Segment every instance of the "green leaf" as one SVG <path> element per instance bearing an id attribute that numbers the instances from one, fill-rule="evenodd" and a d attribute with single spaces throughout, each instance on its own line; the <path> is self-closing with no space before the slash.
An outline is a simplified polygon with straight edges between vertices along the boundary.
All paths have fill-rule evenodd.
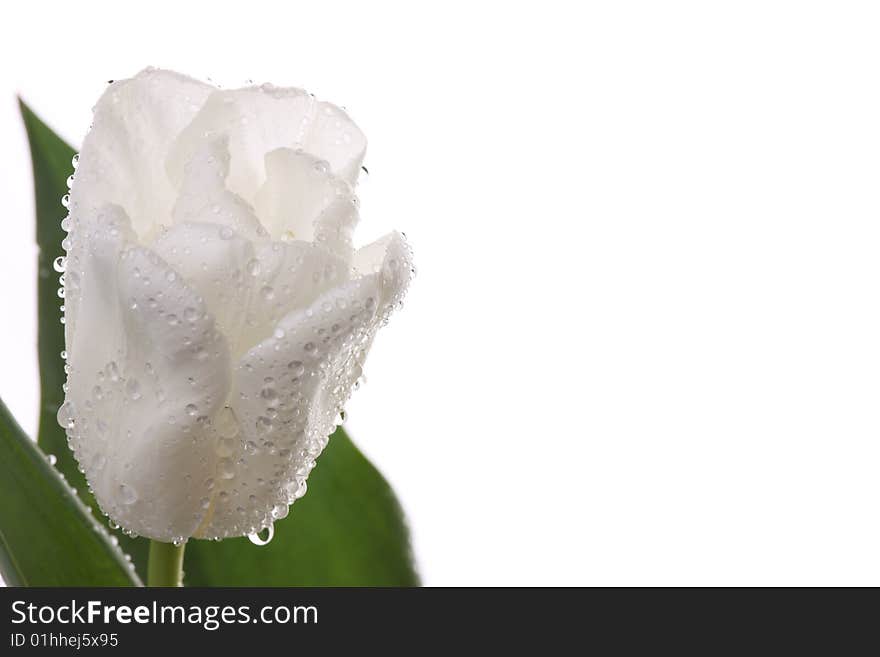
<path id="1" fill-rule="evenodd" d="M 20 106 L 31 148 L 37 220 L 36 233 L 38 248 L 38 353 L 41 388 L 38 443 L 44 451 L 56 456 L 58 468 L 77 489 L 85 489 L 85 481 L 77 469 L 72 454 L 68 449 L 66 435 L 56 420 L 57 411 L 64 398 L 63 386 L 65 378 L 61 353 L 64 349 L 64 333 L 61 318 L 58 275 L 53 268 L 53 260 L 64 255 L 61 243 L 65 236 L 60 224 L 67 212 L 61 204 L 62 196 L 67 193 L 66 178 L 74 172 L 72 161 L 74 151 L 49 128 L 20 100 Z"/>
<path id="2" fill-rule="evenodd" d="M 90 510 L 80 501 L 39 449 L 20 428 L 0 399 L 0 544 L 0 570 L 7 584 L 17 586 L 131 586 L 140 584 L 121 551 L 113 545 L 109 535 L 92 516 Z"/>
<path id="3" fill-rule="evenodd" d="M 184 566 L 187 585 L 214 586 L 282 586 L 301 585 L 324 586 L 414 586 L 420 584 L 411 555 L 409 536 L 401 509 L 389 485 L 350 440 L 342 429 L 337 429 L 309 479 L 309 493 L 291 507 L 291 516 L 277 523 L 275 537 L 268 546 L 258 547 L 246 539 L 229 539 L 221 542 L 189 541 Z M 33 158 L 37 215 L 37 240 L 40 248 L 39 311 L 39 359 L 42 389 L 39 445 L 58 457 L 58 468 L 79 491 L 83 500 L 98 512 L 98 508 L 67 446 L 65 434 L 54 418 L 63 398 L 62 385 L 65 379 L 60 353 L 64 347 L 63 327 L 60 322 L 58 286 L 51 262 L 63 252 L 60 245 L 64 235 L 59 225 L 66 213 L 59 200 L 67 192 L 66 179 L 73 171 L 71 161 L 74 151 L 24 104 L 20 103 Z M 133 539 L 116 532 L 120 545 L 132 558 L 141 578 L 145 580 L 149 541 L 142 538 Z"/>
<path id="4" fill-rule="evenodd" d="M 350 440 L 340 427 L 332 436 L 308 481 L 308 494 L 290 507 L 290 516 L 276 523 L 274 539 L 267 546 L 255 546 L 247 538 L 229 539 L 217 543 L 193 540 L 188 543 L 185 564 L 185 583 L 190 586 L 419 586 L 419 581 L 413 565 L 408 533 L 401 510 L 389 485 Z"/>

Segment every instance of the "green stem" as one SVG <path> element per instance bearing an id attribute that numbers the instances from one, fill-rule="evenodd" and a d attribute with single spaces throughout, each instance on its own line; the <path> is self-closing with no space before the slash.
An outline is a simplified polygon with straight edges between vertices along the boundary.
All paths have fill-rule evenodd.
<path id="1" fill-rule="evenodd" d="M 151 540 L 149 553 L 147 575 L 147 586 L 154 587 L 177 587 L 182 586 L 183 562 L 185 543 L 178 546 L 168 543 Z"/>

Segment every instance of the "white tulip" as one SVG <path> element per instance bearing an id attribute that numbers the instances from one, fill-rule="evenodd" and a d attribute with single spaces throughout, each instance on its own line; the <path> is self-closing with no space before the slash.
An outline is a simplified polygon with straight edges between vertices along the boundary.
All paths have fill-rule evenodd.
<path id="1" fill-rule="evenodd" d="M 68 369 L 67 396 L 58 416 L 101 509 L 127 531 L 161 541 L 240 536 L 256 532 L 288 514 L 288 505 L 305 493 L 306 480 L 358 378 L 375 333 L 402 299 L 412 274 L 411 254 L 401 234 L 395 233 L 357 251 L 350 240 L 359 214 L 354 187 L 366 147 L 365 137 L 344 111 L 301 90 L 260 86 L 226 91 L 172 72 L 148 69 L 131 79 L 112 83 L 95 107 L 93 125 L 82 146 L 70 195 L 64 297 Z"/>

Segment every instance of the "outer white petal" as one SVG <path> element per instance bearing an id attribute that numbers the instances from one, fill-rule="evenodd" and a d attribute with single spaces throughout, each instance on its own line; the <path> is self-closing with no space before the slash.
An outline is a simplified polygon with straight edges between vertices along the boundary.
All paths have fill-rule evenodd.
<path id="1" fill-rule="evenodd" d="M 358 250 L 354 256 L 353 267 L 356 273 L 363 275 L 375 273 L 381 277 L 380 313 L 386 318 L 394 308 L 401 304 L 410 283 L 415 273 L 411 249 L 403 234 L 395 231 Z"/>
<path id="2" fill-rule="evenodd" d="M 104 365 L 124 339 L 121 323 L 104 323 L 102 317 L 118 317 L 120 313 L 117 280 L 118 257 L 125 243 L 135 239 L 128 216 L 119 205 L 106 205 L 90 215 L 72 217 L 73 228 L 68 237 L 68 252 L 65 275 L 65 328 L 66 348 L 72 369 L 93 372 Z"/>
<path id="3" fill-rule="evenodd" d="M 164 165 L 171 143 L 192 119 L 213 90 L 210 86 L 173 72 L 148 69 L 129 79 L 116 82 L 110 85 L 95 107 L 92 127 L 83 143 L 71 196 L 71 216 L 94 214 L 105 204 L 112 203 L 123 207 L 131 218 L 133 228 L 139 235 L 149 232 L 156 223 L 170 223 L 170 212 L 176 193 L 167 177 Z"/>
<path id="4" fill-rule="evenodd" d="M 234 351 L 236 357 L 271 335 L 277 322 L 292 311 L 308 307 L 319 295 L 349 279 L 349 263 L 319 244 L 300 241 L 286 242 L 261 243 L 256 246 L 256 256 L 249 271 L 253 290 L 242 330 Z"/>
<path id="5" fill-rule="evenodd" d="M 167 163 L 169 175 L 176 181 L 182 180 L 184 165 L 200 147 L 202 141 L 228 134 L 232 160 L 228 183 L 231 190 L 251 203 L 265 180 L 264 157 L 266 153 L 282 147 L 304 150 L 328 162 L 330 170 L 352 183 L 356 180 L 366 147 L 366 138 L 344 111 L 328 103 L 320 102 L 303 90 L 290 88 L 285 89 L 265 85 L 243 89 L 214 91 L 195 118 L 182 133 L 173 148 Z"/>
<path id="6" fill-rule="evenodd" d="M 89 276 L 81 282 L 83 301 L 74 336 L 67 406 L 74 420 L 69 432 L 72 448 L 103 511 L 127 530 L 159 540 L 169 541 L 190 536 L 202 520 L 216 467 L 215 436 L 209 420 L 225 402 L 229 388 L 229 363 L 226 345 L 200 299 L 181 277 L 154 253 L 140 246 L 127 246 L 123 251 L 91 250 L 86 256 L 94 261 L 84 269 L 108 276 L 99 281 Z M 97 309 L 97 297 L 104 306 L 99 314 L 90 312 Z"/>
<path id="7" fill-rule="evenodd" d="M 328 291 L 306 309 L 293 312 L 278 323 L 274 335 L 250 350 L 240 361 L 226 419 L 229 454 L 226 475 L 212 503 L 211 514 L 201 531 L 205 537 L 226 537 L 254 532 L 287 515 L 288 505 L 305 493 L 307 478 L 335 425 L 335 420 L 362 373 L 365 360 L 375 334 L 404 294 L 412 273 L 408 247 L 397 234 L 387 240 L 385 257 L 376 271 Z"/>
<path id="8" fill-rule="evenodd" d="M 350 282 L 325 294 L 309 309 L 294 312 L 279 323 L 276 334 L 255 347 L 244 356 L 237 370 L 237 388 L 232 395 L 230 416 L 235 418 L 238 431 L 230 445 L 228 480 L 218 481 L 220 488 L 203 534 L 208 537 L 248 534 L 258 530 L 276 518 L 286 515 L 287 505 L 295 498 L 334 426 L 333 421 L 341 407 L 341 397 L 349 391 L 360 372 L 360 361 L 364 355 L 362 349 L 376 325 L 376 297 L 379 280 L 375 276 Z"/>

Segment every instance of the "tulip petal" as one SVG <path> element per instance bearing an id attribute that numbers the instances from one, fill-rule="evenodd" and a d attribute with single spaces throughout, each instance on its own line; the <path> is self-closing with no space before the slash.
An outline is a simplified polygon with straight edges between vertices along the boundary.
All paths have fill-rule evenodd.
<path id="1" fill-rule="evenodd" d="M 381 279 L 381 293 L 379 302 L 380 314 L 387 316 L 393 309 L 401 304 L 410 283 L 415 273 L 411 248 L 402 233 L 395 231 L 358 250 L 355 254 L 353 262 L 354 271 L 359 275 L 378 274 Z"/>
<path id="2" fill-rule="evenodd" d="M 235 352 L 236 357 L 271 335 L 277 322 L 292 311 L 309 307 L 322 293 L 350 279 L 348 262 L 318 244 L 300 241 L 285 242 L 261 243 L 256 246 L 256 257 L 248 269 L 254 291 L 251 296 L 243 330 Z"/>
<path id="3" fill-rule="evenodd" d="M 364 354 L 361 349 L 374 329 L 379 278 L 371 276 L 332 289 L 307 309 L 294 312 L 279 323 L 275 334 L 252 349 L 244 356 L 236 372 L 237 387 L 230 399 L 230 413 L 237 429 L 226 480 L 220 481 L 211 519 L 202 532 L 205 537 L 224 537 L 256 532 L 274 519 L 286 515 L 287 505 L 300 494 L 301 487 L 334 426 L 333 421 L 359 374 Z"/>
<path id="4" fill-rule="evenodd" d="M 254 207 L 264 226 L 274 239 L 313 241 L 319 234 L 326 246 L 335 247 L 343 256 L 346 245 L 350 247 L 351 235 L 357 220 L 356 202 L 353 189 L 346 181 L 330 173 L 326 163 L 307 153 L 287 148 L 281 148 L 268 153 L 265 158 L 266 180 L 255 197 Z"/>
<path id="5" fill-rule="evenodd" d="M 193 120 L 180 135 L 171 150 L 167 163 L 168 173 L 177 184 L 183 179 L 183 168 L 205 139 L 227 134 L 232 157 L 228 186 L 232 190 L 250 203 L 266 179 L 264 155 L 278 148 L 301 149 L 328 162 L 330 170 L 351 183 L 356 181 L 366 147 L 366 138 L 343 110 L 331 104 L 318 101 L 304 90 L 265 85 L 234 90 L 217 90 L 209 97 Z"/>
<path id="6" fill-rule="evenodd" d="M 180 193 L 173 209 L 174 222 L 193 221 L 223 224 L 250 239 L 265 238 L 267 234 L 250 206 L 237 195 L 227 190 L 225 182 L 229 172 L 230 158 L 227 139 L 223 137 L 202 144 L 200 150 L 194 153 L 184 169 Z"/>
<path id="7" fill-rule="evenodd" d="M 79 166 L 71 193 L 71 214 L 93 214 L 108 202 L 124 208 L 130 217 L 134 230 L 139 234 L 147 233 L 158 223 L 170 223 L 171 210 L 176 194 L 167 176 L 164 165 L 169 148 L 176 137 L 190 122 L 213 90 L 211 86 L 170 71 L 147 69 L 133 77 L 110 85 L 95 107 L 92 127 L 85 139 L 79 157 Z"/>
<path id="8" fill-rule="evenodd" d="M 200 536 L 226 537 L 257 531 L 287 514 L 288 505 L 305 494 L 307 478 L 335 426 L 336 419 L 363 372 L 363 365 L 376 332 L 405 293 L 412 273 L 409 248 L 401 236 L 394 233 L 384 240 L 385 256 L 376 271 L 328 290 L 306 309 L 294 311 L 279 322 L 273 335 L 246 353 L 238 366 L 228 414 L 235 422 L 235 437 L 230 443 L 228 479 L 221 484 L 211 515 Z"/>
<path id="9" fill-rule="evenodd" d="M 103 350 L 111 356 L 98 371 L 78 371 L 70 379 L 69 400 L 76 405 L 76 419 L 72 431 L 72 446 L 102 510 L 125 529 L 157 540 L 168 541 L 189 537 L 202 519 L 216 467 L 215 436 L 208 420 L 225 403 L 229 388 L 229 362 L 227 346 L 198 294 L 154 252 L 139 246 L 128 246 L 119 257 L 117 312 L 88 317 L 93 326 L 84 326 L 84 314 L 75 335 L 92 334 L 96 345 L 103 343 L 105 327 L 123 338 Z"/>

